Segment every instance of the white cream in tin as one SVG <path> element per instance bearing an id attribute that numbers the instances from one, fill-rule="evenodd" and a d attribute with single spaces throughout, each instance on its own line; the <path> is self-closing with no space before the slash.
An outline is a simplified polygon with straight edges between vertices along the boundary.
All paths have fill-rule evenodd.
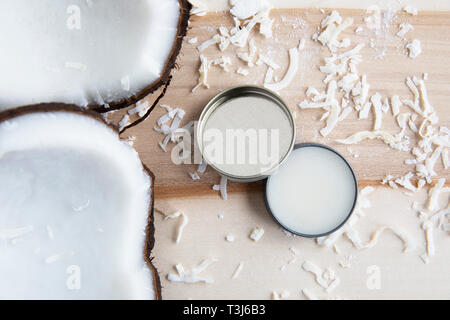
<path id="1" fill-rule="evenodd" d="M 274 217 L 282 226 L 295 233 L 308 236 L 322 235 L 334 230 L 345 222 L 352 211 L 356 200 L 357 190 L 357 184 L 351 168 L 343 158 L 335 152 L 323 146 L 317 145 L 307 145 L 295 148 L 286 160 L 274 174 L 270 176 L 267 182 L 266 193 L 267 204 Z"/>

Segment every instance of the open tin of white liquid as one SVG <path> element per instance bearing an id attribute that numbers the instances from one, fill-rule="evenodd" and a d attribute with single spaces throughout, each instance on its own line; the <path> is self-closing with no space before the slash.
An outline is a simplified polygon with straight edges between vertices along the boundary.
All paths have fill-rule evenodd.
<path id="1" fill-rule="evenodd" d="M 275 221 L 286 230 L 296 235 L 309 238 L 316 238 L 326 236 L 334 232 L 343 226 L 351 216 L 357 203 L 358 191 L 358 185 L 356 176 L 349 162 L 337 151 L 325 145 L 314 143 L 304 143 L 296 145 L 285 163 L 272 175 L 266 180 L 265 189 L 265 203 L 267 209 Z"/>
<path id="2" fill-rule="evenodd" d="M 228 179 L 241 182 L 248 182 L 266 179 L 265 199 L 267 210 L 281 227 L 296 235 L 313 238 L 327 235 L 339 229 L 349 218 L 356 204 L 358 189 L 357 181 L 352 168 L 342 155 L 327 146 L 316 144 L 301 144 L 294 147 L 296 132 L 294 119 L 288 107 L 278 95 L 264 88 L 253 86 L 240 86 L 223 91 L 210 100 L 201 114 L 197 128 L 197 143 L 204 160 L 214 169 Z M 304 180 L 314 169 L 321 175 L 323 186 L 314 186 L 315 180 L 310 178 L 312 184 L 296 195 L 295 188 L 300 186 L 297 182 Z M 301 156 L 300 160 L 305 162 L 299 167 L 295 167 L 298 150 L 308 150 L 313 147 L 325 153 L 308 162 L 306 156 Z M 323 214 L 323 222 L 317 211 L 311 210 L 315 203 L 323 204 L 330 201 L 329 210 L 336 211 L 334 216 Z M 292 193 L 291 207 L 279 204 L 286 200 L 283 193 Z M 309 212 L 313 215 L 312 228 L 301 228 L 306 226 Z M 329 177 L 319 170 L 318 165 L 322 165 L 322 169 L 333 168 Z M 294 219 L 296 215 L 305 215 L 306 220 Z M 292 165 L 294 160 L 294 171 L 285 173 Z M 277 190 L 281 192 L 272 201 Z M 307 202 L 310 207 L 302 207 Z M 321 199 L 321 192 L 326 194 Z M 278 182 L 281 178 L 286 181 Z M 316 193 L 311 194 L 315 189 Z M 336 204 L 336 209 L 332 201 Z"/>
<path id="3" fill-rule="evenodd" d="M 201 153 L 204 159 L 208 164 L 222 175 L 231 180 L 243 182 L 250 182 L 264 179 L 274 172 L 290 153 L 295 143 L 295 122 L 289 109 L 282 99 L 276 94 L 261 87 L 247 85 L 231 88 L 220 93 L 210 100 L 201 114 L 197 128 L 197 142 Z"/>

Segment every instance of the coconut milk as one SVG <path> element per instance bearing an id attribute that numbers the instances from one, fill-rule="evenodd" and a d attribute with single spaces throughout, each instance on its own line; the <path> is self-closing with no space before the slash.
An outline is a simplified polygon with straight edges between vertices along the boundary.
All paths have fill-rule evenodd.
<path id="1" fill-rule="evenodd" d="M 352 210 L 356 201 L 357 189 L 356 179 L 348 163 L 337 153 L 323 146 L 317 145 L 308 145 L 295 148 L 287 159 L 280 167 L 277 172 L 270 176 L 267 182 L 266 192 L 267 204 L 276 220 L 287 229 L 295 233 L 308 236 L 316 236 L 325 234 L 336 229 L 345 222 Z"/>

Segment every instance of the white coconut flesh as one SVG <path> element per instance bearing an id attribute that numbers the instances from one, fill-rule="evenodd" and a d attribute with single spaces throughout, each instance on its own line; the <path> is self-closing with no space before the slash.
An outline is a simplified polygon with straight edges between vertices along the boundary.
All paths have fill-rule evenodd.
<path id="1" fill-rule="evenodd" d="M 126 142 L 120 141 L 116 132 L 98 120 L 83 115 L 67 112 L 43 112 L 24 115 L 0 123 L 0 299 L 154 299 L 154 277 L 144 258 L 144 250 L 149 211 L 151 181 L 145 171 L 137 154 Z"/>
<path id="2" fill-rule="evenodd" d="M 1 0 L 0 5 L 0 38 L 3 43 L 0 52 L 0 110 L 18 106 L 46 102 L 61 102 L 77 104 L 81 106 L 110 104 L 131 97 L 159 80 L 165 69 L 165 65 L 171 55 L 173 45 L 176 40 L 180 14 L 180 5 L 178 0 L 29 0 Z"/>

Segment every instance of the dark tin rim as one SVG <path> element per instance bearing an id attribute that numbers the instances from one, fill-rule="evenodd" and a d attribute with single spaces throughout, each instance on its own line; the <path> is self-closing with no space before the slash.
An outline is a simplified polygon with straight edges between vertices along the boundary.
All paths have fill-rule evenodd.
<path id="1" fill-rule="evenodd" d="M 348 221 L 355 209 L 358 197 L 358 184 L 356 176 L 353 169 L 349 163 L 344 156 L 334 149 L 328 146 L 322 144 L 314 143 L 301 143 L 294 146 L 293 150 L 305 147 L 318 147 L 326 149 L 333 152 L 341 158 L 346 164 L 350 170 L 352 174 L 355 186 L 355 192 L 354 201 L 352 206 L 346 218 L 338 226 L 331 230 L 327 232 L 319 234 L 304 234 L 291 229 L 286 226 L 279 221 L 273 213 L 269 205 L 267 197 L 267 190 L 270 177 L 265 180 L 265 186 L 264 199 L 267 210 L 277 224 L 287 231 L 295 235 L 307 238 L 316 238 L 323 237 L 329 235 L 333 233 L 339 229 Z"/>
<path id="2" fill-rule="evenodd" d="M 199 124 L 197 128 L 197 143 L 204 160 L 216 171 L 223 176 L 231 180 L 241 182 L 252 182 L 265 179 L 271 175 L 289 156 L 295 145 L 296 127 L 293 116 L 288 106 L 278 94 L 266 88 L 254 85 L 240 85 L 222 91 L 209 100 L 205 107 L 203 109 L 199 118 Z M 258 95 L 270 100 L 277 104 L 287 117 L 292 127 L 292 135 L 289 148 L 284 155 L 280 159 L 277 165 L 263 173 L 251 176 L 237 176 L 226 172 L 217 167 L 215 164 L 210 162 L 207 158 L 203 156 L 203 129 L 212 113 L 225 102 L 233 98 L 236 98 L 245 95 Z"/>

